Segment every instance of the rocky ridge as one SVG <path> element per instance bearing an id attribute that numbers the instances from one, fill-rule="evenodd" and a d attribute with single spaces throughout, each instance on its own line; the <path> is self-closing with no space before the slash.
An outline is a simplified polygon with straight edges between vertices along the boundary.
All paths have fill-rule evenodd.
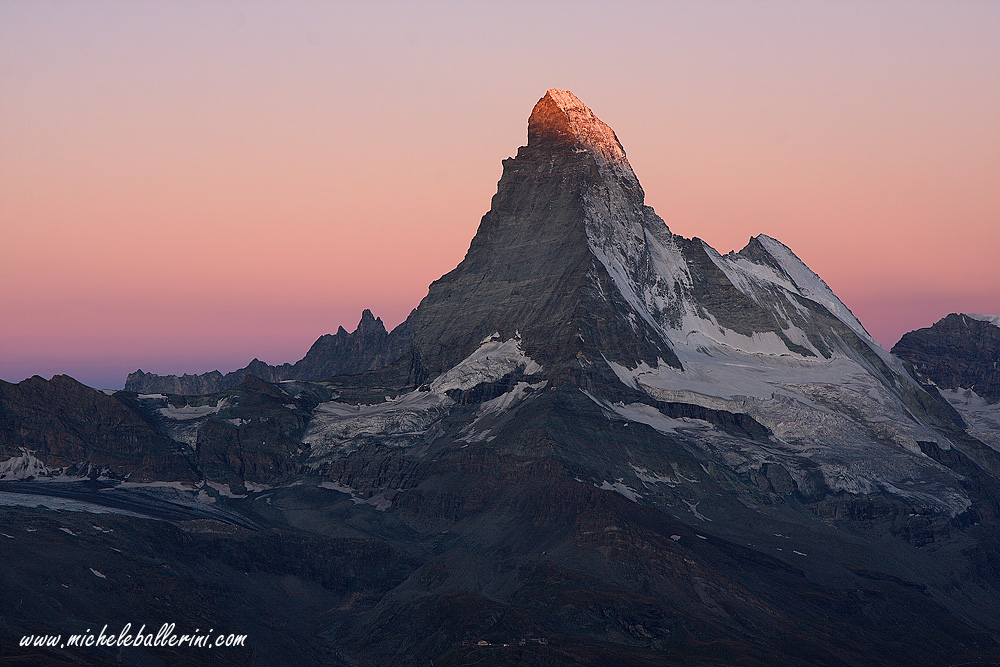
<path id="1" fill-rule="evenodd" d="M 226 374 L 216 371 L 200 374 L 169 375 L 163 376 L 138 370 L 128 375 L 124 390 L 142 393 L 166 393 L 182 395 L 198 395 L 218 393 L 236 387 L 248 377 L 254 377 L 271 382 L 286 380 L 322 380 L 336 375 L 361 373 L 383 367 L 402 356 L 409 348 L 409 327 L 404 323 L 388 333 L 380 318 L 375 318 L 370 310 L 365 309 L 356 330 L 349 333 L 342 327 L 334 334 L 326 334 L 317 339 L 303 358 L 293 364 L 270 365 L 257 359 L 252 360 L 246 367 Z"/>

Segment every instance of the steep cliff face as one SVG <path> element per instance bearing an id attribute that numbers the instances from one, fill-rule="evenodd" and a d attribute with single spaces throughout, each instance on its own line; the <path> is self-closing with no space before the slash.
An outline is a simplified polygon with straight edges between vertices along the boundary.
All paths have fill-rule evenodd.
<path id="1" fill-rule="evenodd" d="M 984 315 L 970 315 L 951 313 L 931 326 L 904 334 L 892 349 L 892 353 L 910 362 L 920 377 L 931 381 L 941 389 L 956 391 L 970 390 L 990 403 L 997 403 L 1000 399 L 1000 318 Z"/>
<path id="2" fill-rule="evenodd" d="M 435 283 L 410 319 L 416 347 L 428 372 L 441 372 L 472 352 L 482 339 L 497 330 L 505 338 L 520 330 L 528 352 L 538 350 L 547 361 L 575 359 L 579 353 L 602 356 L 631 366 L 642 360 L 654 365 L 657 357 L 676 369 L 684 367 L 674 352 L 692 343 L 692 333 L 707 342 L 754 353 L 830 358 L 834 350 L 866 359 L 889 379 L 894 373 L 883 366 L 890 359 L 828 287 L 784 245 L 763 235 L 753 238 L 744 250 L 723 256 L 699 240 L 676 236 L 644 201 L 644 193 L 613 130 L 569 91 L 550 90 L 536 105 L 528 121 L 528 144 L 505 163 L 498 189 L 462 264 Z"/>

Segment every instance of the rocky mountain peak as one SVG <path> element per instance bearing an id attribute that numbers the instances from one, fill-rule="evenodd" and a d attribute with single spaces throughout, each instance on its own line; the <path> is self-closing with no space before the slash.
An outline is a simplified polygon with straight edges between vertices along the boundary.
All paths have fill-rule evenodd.
<path id="1" fill-rule="evenodd" d="M 971 391 L 991 404 L 1000 404 L 1000 327 L 996 326 L 1000 318 L 988 315 L 951 313 L 931 326 L 905 333 L 892 349 L 892 353 L 910 362 L 920 378 L 934 383 L 940 390 L 959 391 Z"/>
<path id="2" fill-rule="evenodd" d="M 631 172 L 625 153 L 613 129 L 597 117 L 582 101 L 569 91 L 550 89 L 534 106 L 528 121 L 528 136 L 529 146 L 539 142 L 547 142 L 581 147 L 593 153 L 602 166 L 623 166 Z"/>
<path id="3" fill-rule="evenodd" d="M 370 309 L 364 309 L 361 319 L 356 330 L 363 333 L 378 332 L 385 332 L 384 324 L 382 323 L 381 319 L 374 316 Z"/>

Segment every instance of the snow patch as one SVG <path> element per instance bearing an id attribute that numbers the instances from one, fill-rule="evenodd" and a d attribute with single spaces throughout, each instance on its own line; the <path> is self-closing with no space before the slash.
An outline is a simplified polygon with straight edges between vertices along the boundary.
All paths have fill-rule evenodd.
<path id="1" fill-rule="evenodd" d="M 222 496 L 230 498 L 246 498 L 249 496 L 245 494 L 237 494 L 232 491 L 230 486 L 214 482 L 206 482 L 206 485 L 216 491 Z"/>
<path id="2" fill-rule="evenodd" d="M 972 389 L 959 388 L 954 390 L 943 389 L 939 388 L 938 391 L 951 405 L 964 410 L 984 410 L 989 411 L 997 407 L 991 404 L 984 398 L 980 396 Z"/>
<path id="3" fill-rule="evenodd" d="M 630 421 L 645 424 L 662 433 L 673 433 L 679 430 L 692 431 L 702 431 L 714 429 L 712 424 L 703 420 L 687 418 L 672 418 L 665 415 L 654 407 L 640 403 L 632 403 L 627 405 L 620 403 L 606 405 L 615 413 Z"/>
<path id="4" fill-rule="evenodd" d="M 271 485 L 258 483 L 248 482 L 245 481 L 244 484 L 248 491 L 255 493 L 259 493 L 273 488 Z"/>
<path id="5" fill-rule="evenodd" d="M 322 482 L 317 485 L 320 488 L 336 491 L 353 497 L 354 493 L 354 488 L 344 485 L 343 485 L 338 482 Z"/>
<path id="6" fill-rule="evenodd" d="M 442 394 L 452 390 L 464 391 L 486 382 L 495 382 L 510 374 L 519 370 L 525 375 L 533 375 L 542 371 L 542 367 L 523 353 L 521 349 L 521 340 L 519 336 L 500 342 L 498 334 L 493 334 L 475 351 L 454 367 L 437 377 L 430 385 L 431 392 Z"/>
<path id="7" fill-rule="evenodd" d="M 623 483 L 621 480 L 612 483 L 604 480 L 601 485 L 595 484 L 593 485 L 602 490 L 615 491 L 629 500 L 638 503 L 641 497 L 636 491 Z"/>
<path id="8" fill-rule="evenodd" d="M 683 482 L 694 483 L 699 481 L 695 478 L 691 478 L 686 476 L 679 472 L 676 463 L 671 463 L 672 471 L 667 474 L 663 474 L 651 471 L 645 468 L 630 464 L 636 476 L 644 485 L 665 484 L 671 487 L 675 487 Z"/>
<path id="9" fill-rule="evenodd" d="M 713 521 L 700 513 L 697 508 L 701 501 L 689 501 L 683 498 L 682 501 L 688 508 L 691 513 L 697 518 L 703 521 Z"/>
<path id="10" fill-rule="evenodd" d="M 515 405 L 519 403 L 527 396 L 534 392 L 544 388 L 548 384 L 548 380 L 537 383 L 519 382 L 509 391 L 493 399 L 483 402 L 480 407 L 478 415 L 482 416 L 488 414 L 499 414 L 510 409 Z"/>
<path id="11" fill-rule="evenodd" d="M 28 450 L 22 449 L 22 455 L 8 459 L 0 463 L 0 480 L 13 480 L 48 475 L 50 471 L 41 460 L 37 458 Z"/>
<path id="12" fill-rule="evenodd" d="M 358 497 L 356 490 L 351 487 L 335 482 L 322 482 L 317 485 L 318 487 L 335 491 L 348 495 L 354 504 L 365 504 L 373 506 L 378 511 L 383 512 L 389 509 L 392 505 L 392 501 L 387 498 L 383 491 L 377 494 L 367 498 Z"/>
<path id="13" fill-rule="evenodd" d="M 971 389 L 963 389 L 949 390 L 938 388 L 939 392 L 961 415 L 968 428 L 969 433 L 996 451 L 1000 452 L 1000 403 L 991 404 L 984 398 Z"/>
<path id="14" fill-rule="evenodd" d="M 229 406 L 229 402 L 227 398 L 221 398 L 216 405 L 192 406 L 187 405 L 179 407 L 176 407 L 168 403 L 163 407 L 159 408 L 158 412 L 166 418 L 180 421 L 184 421 L 203 418 L 216 413 Z"/>

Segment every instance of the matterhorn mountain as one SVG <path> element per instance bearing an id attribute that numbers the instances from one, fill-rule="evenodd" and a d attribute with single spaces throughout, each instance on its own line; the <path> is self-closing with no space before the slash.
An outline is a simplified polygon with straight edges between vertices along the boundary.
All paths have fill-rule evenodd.
<path id="1" fill-rule="evenodd" d="M 549 90 L 529 114 L 527 144 L 505 162 L 496 193 L 462 263 L 436 281 L 405 322 L 390 333 L 366 310 L 356 331 L 321 337 L 302 361 L 277 367 L 256 362 L 230 375 L 160 376 L 136 372 L 124 391 L 105 396 L 63 377 L 0 386 L 0 511 L 5 521 L 0 616 L 3 640 L 53 626 L 53 609 L 90 626 L 138 620 L 230 628 L 250 635 L 250 648 L 210 653 L 146 650 L 20 650 L 17 659 L 163 664 L 502 665 L 987 665 L 1000 661 L 1000 421 L 996 420 L 997 319 L 954 315 L 883 350 L 826 284 L 782 243 L 763 234 L 724 256 L 700 240 L 676 236 L 650 207 L 615 132 L 569 91 Z"/>

